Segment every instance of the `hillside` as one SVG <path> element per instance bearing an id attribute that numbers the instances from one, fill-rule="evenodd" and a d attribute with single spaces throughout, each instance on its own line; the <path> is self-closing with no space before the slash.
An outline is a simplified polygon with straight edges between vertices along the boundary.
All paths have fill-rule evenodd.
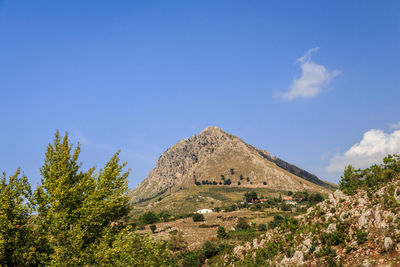
<path id="1" fill-rule="evenodd" d="M 310 173 L 271 155 L 266 151 L 255 148 L 234 135 L 229 134 L 217 127 L 208 127 L 199 134 L 179 142 L 163 153 L 157 161 L 156 166 L 149 174 L 147 178 L 138 185 L 130 194 L 132 202 L 137 202 L 158 197 L 164 195 L 177 192 L 186 188 L 207 186 L 208 187 L 231 187 L 264 188 L 271 190 L 292 191 L 316 191 L 328 193 L 333 186 L 319 179 Z"/>
<path id="2" fill-rule="evenodd" d="M 309 209 L 307 213 L 296 218 L 276 219 L 270 225 L 275 228 L 269 231 L 250 242 L 234 247 L 232 255 L 221 256 L 216 262 L 234 266 L 248 266 L 252 264 L 258 266 L 396 266 L 400 266 L 400 157 L 397 157 L 397 161 L 389 157 L 382 166 L 373 166 L 368 169 L 360 171 L 348 170 L 342 179 L 341 187 L 348 195 L 338 190 L 329 195 L 328 199 Z"/>

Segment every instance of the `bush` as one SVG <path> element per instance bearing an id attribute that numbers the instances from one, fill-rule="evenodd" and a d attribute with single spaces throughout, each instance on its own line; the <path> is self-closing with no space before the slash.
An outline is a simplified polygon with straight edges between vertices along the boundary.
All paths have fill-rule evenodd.
<path id="1" fill-rule="evenodd" d="M 250 228 L 250 224 L 249 226 L 247 219 L 243 217 L 241 217 L 240 219 L 239 217 L 236 227 L 237 229 L 242 230 L 248 229 Z"/>
<path id="2" fill-rule="evenodd" d="M 159 220 L 158 216 L 153 212 L 150 211 L 145 213 L 138 219 L 144 224 L 153 224 L 158 222 Z"/>
<path id="3" fill-rule="evenodd" d="M 151 233 L 155 233 L 156 229 L 157 229 L 156 225 L 152 224 L 151 226 L 150 224 L 150 230 L 153 232 Z"/>
<path id="4" fill-rule="evenodd" d="M 228 234 L 227 236 L 226 230 L 223 226 L 219 226 L 217 230 L 217 236 L 219 239 L 223 239 L 228 237 Z"/>
<path id="5" fill-rule="evenodd" d="M 192 218 L 194 222 L 204 221 L 205 219 L 203 214 L 199 214 L 198 213 L 194 214 Z"/>
<path id="6" fill-rule="evenodd" d="M 258 199 L 257 193 L 254 191 L 249 192 L 245 193 L 244 197 L 245 197 L 246 202 L 251 202 Z"/>
<path id="7" fill-rule="evenodd" d="M 182 267 L 199 267 L 203 266 L 204 261 L 204 257 L 201 252 L 200 254 L 198 251 L 195 251 L 191 252 L 186 252 L 182 254 Z"/>
<path id="8" fill-rule="evenodd" d="M 208 241 L 206 241 L 203 245 L 202 249 L 204 254 L 205 258 L 210 258 L 218 254 L 219 250 L 218 249 L 212 242 Z"/>
<path id="9" fill-rule="evenodd" d="M 183 237 L 183 236 L 182 232 L 178 231 L 176 231 L 170 233 L 170 238 L 168 244 L 169 249 L 170 249 L 173 251 L 181 250 L 185 248 L 186 247 L 186 243 Z"/>
<path id="10" fill-rule="evenodd" d="M 258 226 L 258 230 L 261 231 L 266 231 L 267 229 L 267 225 L 264 223 L 260 223 Z"/>
<path id="11" fill-rule="evenodd" d="M 357 230 L 356 232 L 357 244 L 360 245 L 366 242 L 367 240 L 367 233 L 360 230 Z"/>

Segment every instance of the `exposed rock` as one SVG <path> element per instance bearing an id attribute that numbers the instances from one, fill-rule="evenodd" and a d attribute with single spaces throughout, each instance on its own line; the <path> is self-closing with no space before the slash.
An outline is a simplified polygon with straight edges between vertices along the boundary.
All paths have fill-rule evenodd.
<path id="1" fill-rule="evenodd" d="M 301 265 L 303 264 L 304 256 L 302 252 L 300 251 L 296 251 L 293 256 L 293 260 L 292 260 L 294 264 Z"/>
<path id="2" fill-rule="evenodd" d="M 336 231 L 336 224 L 335 223 L 331 223 L 327 228 L 326 232 L 328 233 L 332 233 Z"/>
<path id="3" fill-rule="evenodd" d="M 392 248 L 393 244 L 393 242 L 391 238 L 390 237 L 386 237 L 384 240 L 384 248 L 387 250 L 391 248 Z"/>
<path id="4" fill-rule="evenodd" d="M 172 193 L 187 187 L 195 186 L 195 182 L 209 181 L 218 183 L 222 181 L 220 175 L 225 175 L 235 186 L 239 180 L 239 173 L 231 174 L 230 169 L 239 170 L 243 176 L 251 179 L 252 184 L 246 184 L 247 187 L 263 187 L 275 190 L 308 191 L 330 192 L 325 188 L 332 188 L 332 186 L 320 180 L 315 176 L 276 157 L 270 156 L 268 152 L 253 147 L 237 137 L 227 133 L 217 127 L 208 127 L 199 134 L 183 140 L 171 147 L 160 156 L 156 163 L 156 167 L 149 173 L 148 177 L 137 186 L 130 194 L 133 202 L 158 196 L 167 191 Z"/>
<path id="5" fill-rule="evenodd" d="M 358 223 L 360 228 L 364 228 L 368 225 L 368 221 L 369 217 L 371 214 L 371 210 L 368 210 L 362 214 L 359 219 Z"/>
<path id="6" fill-rule="evenodd" d="M 309 238 L 305 240 L 302 245 L 302 251 L 303 253 L 307 253 L 311 247 L 312 245 L 311 238 L 310 240 Z"/>

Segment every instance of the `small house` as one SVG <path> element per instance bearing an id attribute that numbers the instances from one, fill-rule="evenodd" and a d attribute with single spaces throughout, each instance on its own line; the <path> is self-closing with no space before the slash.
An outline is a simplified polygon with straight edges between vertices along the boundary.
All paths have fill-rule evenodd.
<path id="1" fill-rule="evenodd" d="M 284 196 L 283 199 L 285 201 L 293 201 L 293 197 L 291 196 Z"/>
<path id="2" fill-rule="evenodd" d="M 196 213 L 203 214 L 208 213 L 212 213 L 212 210 L 210 209 L 199 209 L 201 210 L 197 210 Z"/>

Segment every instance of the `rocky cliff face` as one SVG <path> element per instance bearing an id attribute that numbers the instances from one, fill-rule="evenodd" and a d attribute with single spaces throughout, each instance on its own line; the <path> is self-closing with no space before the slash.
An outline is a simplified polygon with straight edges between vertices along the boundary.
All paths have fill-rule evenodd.
<path id="1" fill-rule="evenodd" d="M 227 186 L 264 187 L 276 190 L 290 190 L 295 191 L 300 190 L 323 191 L 327 192 L 330 186 L 313 175 L 293 165 L 287 163 L 275 157 L 271 157 L 268 152 L 260 150 L 249 145 L 239 138 L 225 132 L 217 127 L 208 127 L 199 134 L 179 142 L 163 153 L 157 161 L 156 166 L 149 174 L 147 178 L 136 187 L 131 193 L 133 202 L 154 197 L 167 191 L 174 192 L 182 188 L 192 186 Z"/>

